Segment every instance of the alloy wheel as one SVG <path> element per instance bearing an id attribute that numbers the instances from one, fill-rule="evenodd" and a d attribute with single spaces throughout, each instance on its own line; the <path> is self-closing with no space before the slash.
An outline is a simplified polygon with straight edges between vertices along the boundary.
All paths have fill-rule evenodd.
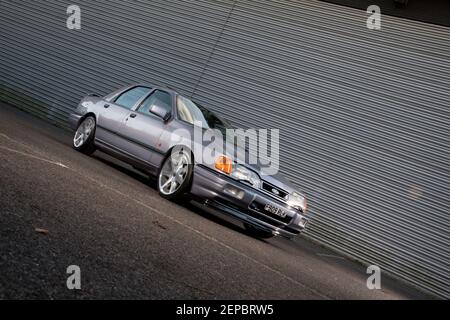
<path id="1" fill-rule="evenodd" d="M 95 122 L 91 117 L 87 117 L 79 126 L 76 132 L 75 133 L 73 141 L 74 146 L 77 148 L 81 147 L 88 139 L 93 131 L 95 126 Z"/>
<path id="2" fill-rule="evenodd" d="M 188 155 L 183 151 L 173 154 L 167 158 L 160 172 L 158 179 L 158 187 L 161 193 L 165 195 L 170 195 L 176 192 L 183 184 L 186 179 L 188 172 L 188 167 L 190 163 L 190 159 Z"/>

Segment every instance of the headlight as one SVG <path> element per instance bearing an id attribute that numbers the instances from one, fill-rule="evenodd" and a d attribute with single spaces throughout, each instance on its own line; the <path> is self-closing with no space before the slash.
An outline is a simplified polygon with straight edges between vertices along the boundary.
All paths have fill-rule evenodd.
<path id="1" fill-rule="evenodd" d="M 289 195 L 287 203 L 291 206 L 297 209 L 301 210 L 305 213 L 307 209 L 307 202 L 306 198 L 302 195 L 296 192 L 294 192 Z"/>
<path id="2" fill-rule="evenodd" d="M 258 188 L 260 187 L 260 179 L 258 175 L 254 172 L 241 165 L 236 165 L 236 166 L 233 170 L 230 176 L 237 180 L 246 182 L 250 183 L 253 187 Z"/>
<path id="3" fill-rule="evenodd" d="M 224 173 L 228 174 L 233 178 L 240 181 L 246 182 L 250 184 L 255 188 L 259 188 L 261 184 L 258 174 L 247 168 L 241 165 L 237 164 L 233 165 L 232 161 L 229 157 L 225 156 L 219 156 L 216 160 L 215 164 L 215 168 L 220 171 Z"/>

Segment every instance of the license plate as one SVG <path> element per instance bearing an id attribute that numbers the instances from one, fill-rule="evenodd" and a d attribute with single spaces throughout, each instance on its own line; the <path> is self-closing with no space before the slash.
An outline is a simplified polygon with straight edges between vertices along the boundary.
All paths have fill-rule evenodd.
<path id="1" fill-rule="evenodd" d="M 286 213 L 287 214 L 284 210 L 277 207 L 273 205 L 269 204 L 265 204 L 264 209 L 266 211 L 275 215 L 279 216 L 283 218 L 286 217 Z"/>

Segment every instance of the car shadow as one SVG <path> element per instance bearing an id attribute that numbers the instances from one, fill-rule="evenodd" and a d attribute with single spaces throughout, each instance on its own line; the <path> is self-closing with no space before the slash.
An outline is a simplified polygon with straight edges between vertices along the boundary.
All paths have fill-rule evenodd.
<path id="1" fill-rule="evenodd" d="M 102 152 L 96 151 L 91 157 L 129 176 L 135 179 L 144 184 L 148 185 L 150 180 L 148 176 L 134 169 L 130 166 L 123 162 L 117 159 L 111 158 L 110 160 L 110 156 Z M 156 184 L 153 182 L 150 183 L 154 185 L 152 187 L 156 188 Z"/>
<path id="2" fill-rule="evenodd" d="M 200 216 L 213 222 L 246 236 L 265 243 L 270 243 L 266 239 L 258 238 L 252 236 L 252 235 L 248 234 L 242 223 L 238 221 L 229 221 L 233 219 L 219 212 L 211 212 L 207 209 L 203 209 L 195 205 L 192 202 L 188 201 L 187 202 L 178 204 Z"/>
<path id="3" fill-rule="evenodd" d="M 209 212 L 207 209 L 203 209 L 193 204 L 190 197 L 186 195 L 186 201 L 176 203 L 177 204 L 202 217 L 229 229 L 265 243 L 269 243 L 266 239 L 256 238 L 248 234 L 242 224 L 238 221 L 234 222 L 227 220 L 225 214 Z M 133 168 L 127 164 L 100 151 L 97 151 L 91 156 L 95 159 L 123 173 L 152 188 L 157 191 L 156 179 L 141 172 Z"/>

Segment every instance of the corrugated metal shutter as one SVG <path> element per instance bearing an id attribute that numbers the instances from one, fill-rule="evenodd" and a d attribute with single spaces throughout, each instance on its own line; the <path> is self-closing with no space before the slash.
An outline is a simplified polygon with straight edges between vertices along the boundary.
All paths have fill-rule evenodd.
<path id="1" fill-rule="evenodd" d="M 106 93 L 126 83 L 144 81 L 170 85 L 189 93 L 196 84 L 230 10 L 230 2 L 202 1 L 130 1 L 76 1 L 81 9 L 81 30 L 68 30 L 66 26 L 66 9 L 73 1 L 50 0 L 52 1 L 0 1 L 0 21 L 2 46 L 0 70 L 2 74 L 2 92 L 10 99 L 19 99 L 29 101 L 29 109 L 63 126 L 67 126 L 67 115 L 83 95 L 89 92 Z M 42 110 L 42 103 L 51 107 Z"/>
<path id="2" fill-rule="evenodd" d="M 252 2 L 243 1 L 236 4 L 194 96 L 206 105 L 211 105 L 243 127 L 255 126 L 281 129 L 281 171 L 309 195 L 314 220 L 307 232 L 311 237 L 370 264 L 375 264 L 416 284 L 449 297 L 450 183 L 449 91 L 450 87 L 450 29 L 383 16 L 381 30 L 368 30 L 365 25 L 368 14 L 362 11 L 310 1 L 287 2 L 279 1 Z"/>
<path id="3" fill-rule="evenodd" d="M 61 124 L 81 95 L 93 91 L 104 93 L 126 82 L 149 81 L 168 84 L 220 112 L 239 126 L 281 128 L 281 171 L 308 195 L 313 220 L 307 232 L 309 236 L 366 263 L 379 265 L 382 269 L 441 296 L 450 298 L 450 216 L 450 135 L 450 29 L 392 17 L 382 16 L 382 30 L 368 30 L 365 26 L 367 15 L 364 11 L 313 1 L 135 1 L 116 1 L 77 2 L 82 9 L 82 31 L 68 31 L 65 26 L 67 1 L 1 2 L 0 21 L 2 46 L 0 63 L 2 99 L 27 102 L 28 109 Z"/>

